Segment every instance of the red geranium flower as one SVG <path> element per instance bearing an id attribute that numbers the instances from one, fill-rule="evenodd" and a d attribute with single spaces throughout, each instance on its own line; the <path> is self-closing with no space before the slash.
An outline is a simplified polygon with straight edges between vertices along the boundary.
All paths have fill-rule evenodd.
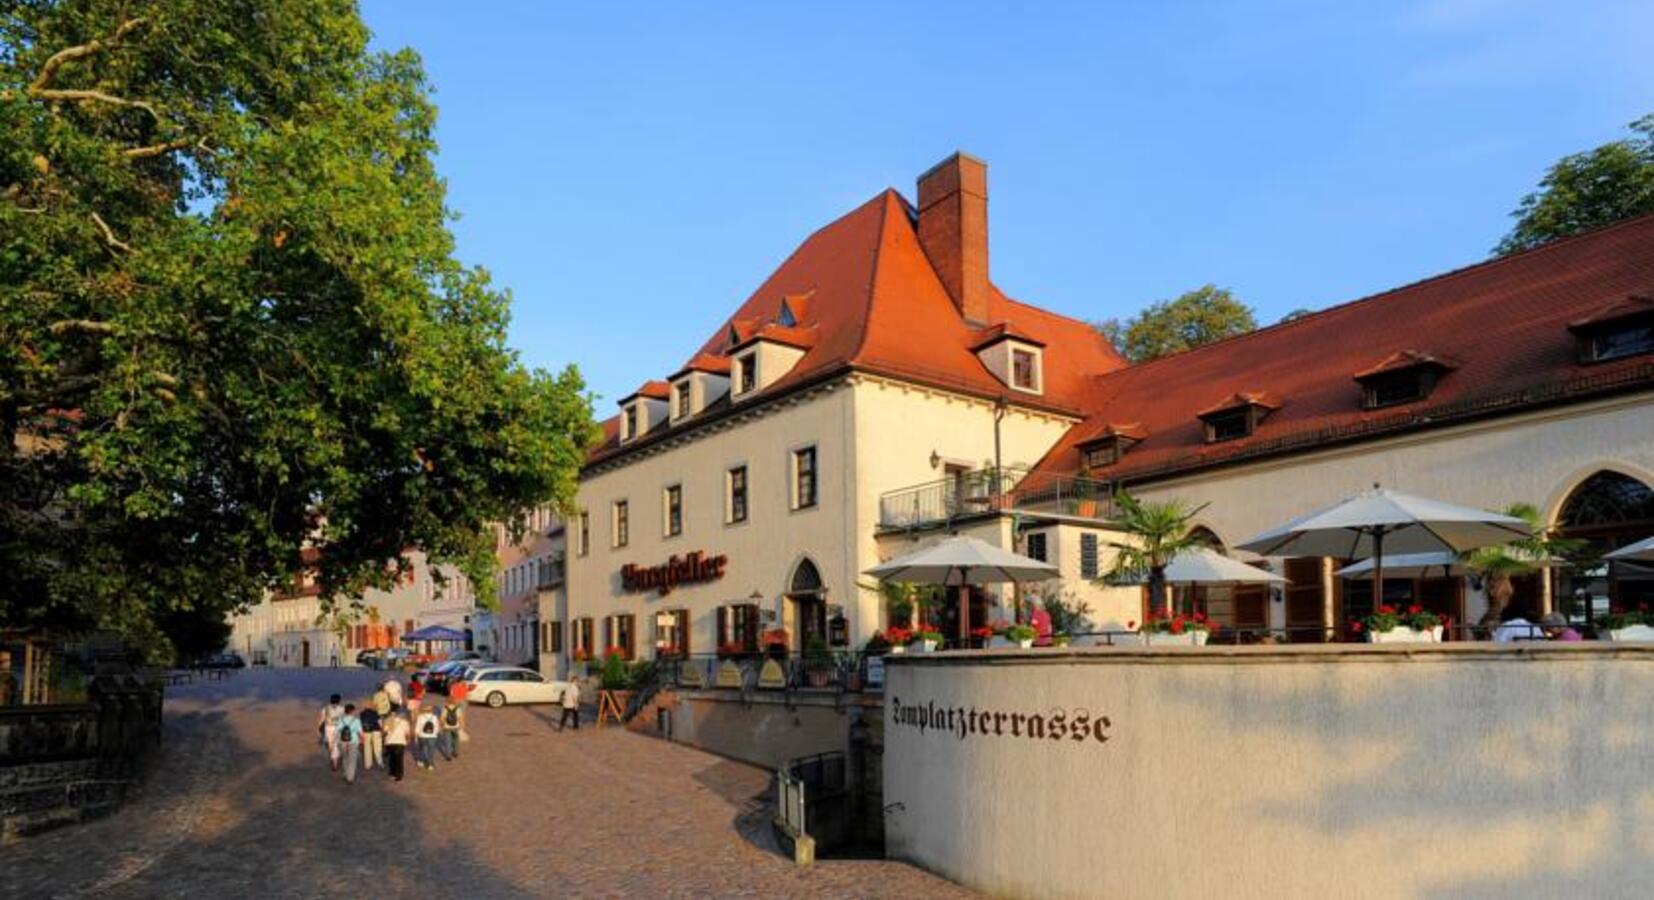
<path id="1" fill-rule="evenodd" d="M 1137 624 L 1135 620 L 1130 620 L 1126 623 L 1128 630 L 1136 630 Z"/>
<path id="2" fill-rule="evenodd" d="M 1421 605 L 1416 604 L 1409 606 L 1408 611 L 1409 615 L 1416 615 L 1422 612 L 1423 608 Z"/>
<path id="3" fill-rule="evenodd" d="M 1352 632 L 1357 633 L 1361 632 L 1363 629 L 1362 623 L 1358 621 L 1353 621 L 1349 623 L 1349 625 Z"/>

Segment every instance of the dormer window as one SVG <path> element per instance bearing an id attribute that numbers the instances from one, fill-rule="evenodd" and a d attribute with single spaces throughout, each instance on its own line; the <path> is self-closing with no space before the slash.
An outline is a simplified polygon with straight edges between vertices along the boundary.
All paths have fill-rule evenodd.
<path id="1" fill-rule="evenodd" d="M 1082 469 L 1089 472 L 1116 464 L 1125 452 L 1147 435 L 1138 424 L 1110 424 L 1098 435 L 1077 445 L 1081 458 Z"/>
<path id="2" fill-rule="evenodd" d="M 755 353 L 750 353 L 738 358 L 736 363 L 738 392 L 744 394 L 756 389 L 757 380 L 757 359 Z"/>
<path id="3" fill-rule="evenodd" d="M 785 300 L 783 300 L 776 320 L 778 325 L 785 327 L 792 327 L 797 325 L 797 319 L 791 308 L 790 304 Z"/>
<path id="4" fill-rule="evenodd" d="M 624 411 L 624 426 L 622 430 L 622 437 L 626 440 L 630 440 L 636 437 L 638 433 L 638 410 L 636 405 L 628 405 Z"/>
<path id="5" fill-rule="evenodd" d="M 1261 421 L 1280 406 L 1279 402 L 1266 393 L 1240 392 L 1198 414 L 1204 424 L 1206 443 L 1215 443 L 1243 438 L 1252 435 Z"/>
<path id="6" fill-rule="evenodd" d="M 1455 368 L 1455 364 L 1442 358 L 1417 350 L 1403 350 L 1393 354 L 1376 365 L 1353 376 L 1362 389 L 1362 408 L 1371 410 L 1410 403 L 1428 398 L 1441 376 Z"/>
<path id="7" fill-rule="evenodd" d="M 1207 442 L 1220 442 L 1248 436 L 1252 433 L 1254 425 L 1250 407 L 1212 415 L 1205 419 Z"/>
<path id="8" fill-rule="evenodd" d="M 1598 363 L 1654 352 L 1654 297 L 1634 295 L 1599 311 L 1590 317 L 1569 324 L 1569 328 L 1576 336 L 1580 361 L 1586 363 Z"/>
<path id="9" fill-rule="evenodd" d="M 1043 343 L 1009 323 L 1001 323 L 978 331 L 972 349 L 988 370 L 1003 383 L 1015 390 L 1035 394 L 1043 393 L 1043 356 L 1045 351 Z"/>

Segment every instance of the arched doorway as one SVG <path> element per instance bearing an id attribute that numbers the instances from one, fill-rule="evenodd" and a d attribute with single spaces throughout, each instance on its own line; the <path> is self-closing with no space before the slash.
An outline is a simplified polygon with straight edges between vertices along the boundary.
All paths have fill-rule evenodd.
<path id="1" fill-rule="evenodd" d="M 801 653 L 807 651 L 813 642 L 819 641 L 825 644 L 827 640 L 826 592 L 819 569 L 807 556 L 796 565 L 789 582 L 787 596 L 788 601 L 793 604 L 793 620 L 796 624 L 796 650 Z"/>
<path id="2" fill-rule="evenodd" d="M 1654 534 L 1654 488 L 1632 476 L 1604 469 L 1585 479 L 1571 492 L 1561 506 L 1556 527 L 1562 536 L 1586 542 L 1595 557 Z M 1563 570 L 1558 574 L 1557 606 L 1573 620 L 1589 620 L 1605 614 L 1614 606 L 1629 607 L 1642 603 L 1654 604 L 1654 568 L 1622 563 L 1604 564 L 1593 568 Z"/>

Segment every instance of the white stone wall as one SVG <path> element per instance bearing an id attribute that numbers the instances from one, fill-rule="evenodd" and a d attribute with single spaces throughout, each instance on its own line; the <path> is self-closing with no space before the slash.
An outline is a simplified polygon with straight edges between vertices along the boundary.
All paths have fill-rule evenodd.
<path id="1" fill-rule="evenodd" d="M 1206 898 L 1647 897 L 1654 833 L 1654 645 L 1480 645 L 1411 648 L 1340 646 L 992 652 L 888 658 L 883 761 L 888 853 L 993 895 L 1027 897 Z"/>

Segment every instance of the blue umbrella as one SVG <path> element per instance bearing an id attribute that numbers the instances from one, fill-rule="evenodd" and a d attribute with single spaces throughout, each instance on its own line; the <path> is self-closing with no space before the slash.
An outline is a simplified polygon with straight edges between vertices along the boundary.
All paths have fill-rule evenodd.
<path id="1" fill-rule="evenodd" d="M 462 642 L 467 638 L 464 633 L 448 627 L 439 625 L 432 625 L 403 635 L 401 641 L 406 642 L 430 641 L 439 642 Z"/>

